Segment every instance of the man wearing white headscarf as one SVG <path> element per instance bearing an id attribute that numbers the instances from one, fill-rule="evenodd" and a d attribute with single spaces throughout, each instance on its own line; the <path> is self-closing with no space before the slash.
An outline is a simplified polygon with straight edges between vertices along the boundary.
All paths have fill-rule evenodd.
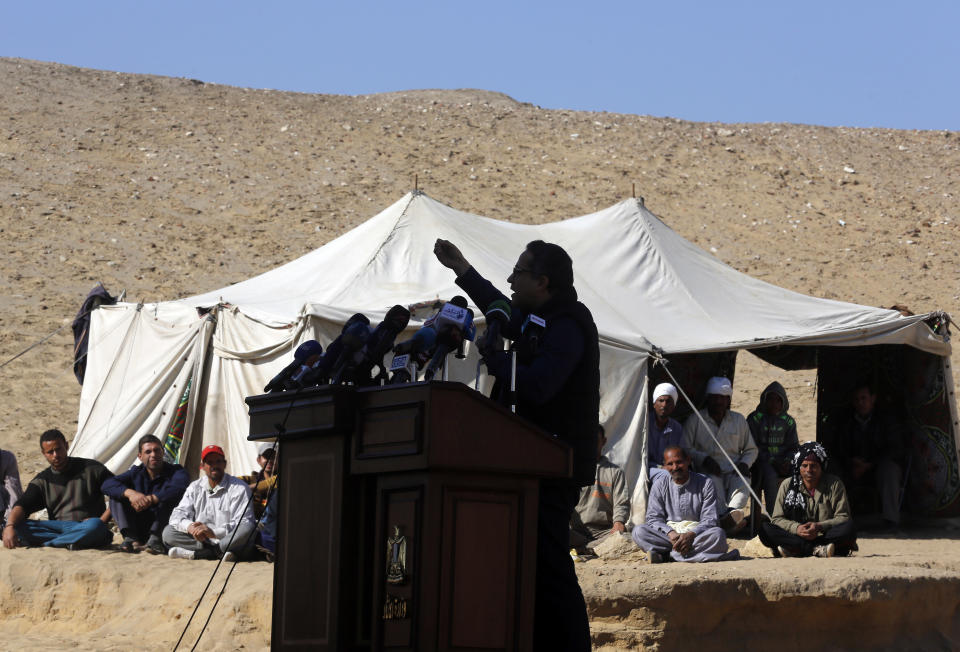
<path id="1" fill-rule="evenodd" d="M 710 476 L 714 483 L 721 508 L 725 505 L 728 512 L 723 522 L 727 529 L 739 529 L 745 522 L 742 510 L 749 498 L 749 491 L 734 469 L 735 466 L 749 483 L 749 472 L 758 455 L 758 450 L 752 437 L 745 417 L 741 414 L 730 410 L 732 384 L 728 378 L 714 377 L 708 381 L 706 407 L 688 418 L 684 425 L 684 444 L 698 470 Z"/>
<path id="2" fill-rule="evenodd" d="M 678 399 L 677 389 L 671 383 L 662 383 L 657 385 L 651 395 L 652 401 L 652 409 L 650 414 L 647 447 L 648 455 L 648 475 L 651 482 L 659 475 L 667 473 L 662 467 L 664 450 L 672 446 L 682 446 L 683 431 L 681 425 L 671 416 L 675 409 Z"/>

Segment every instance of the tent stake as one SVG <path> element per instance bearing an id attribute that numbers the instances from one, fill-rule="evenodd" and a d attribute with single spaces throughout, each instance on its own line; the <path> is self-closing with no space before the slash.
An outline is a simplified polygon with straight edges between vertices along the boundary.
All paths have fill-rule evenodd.
<path id="1" fill-rule="evenodd" d="M 415 185 L 414 190 L 417 191 L 418 189 L 418 176 L 419 175 L 415 174 Z"/>

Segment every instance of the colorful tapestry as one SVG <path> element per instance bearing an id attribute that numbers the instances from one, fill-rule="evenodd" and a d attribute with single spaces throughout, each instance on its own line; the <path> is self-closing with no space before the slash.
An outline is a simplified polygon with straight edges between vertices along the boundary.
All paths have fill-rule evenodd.
<path id="1" fill-rule="evenodd" d="M 164 438 L 164 457 L 167 462 L 172 463 L 180 463 L 180 452 L 183 441 L 185 424 L 192 384 L 192 376 L 187 382 L 185 389 L 181 397 L 172 423 Z"/>

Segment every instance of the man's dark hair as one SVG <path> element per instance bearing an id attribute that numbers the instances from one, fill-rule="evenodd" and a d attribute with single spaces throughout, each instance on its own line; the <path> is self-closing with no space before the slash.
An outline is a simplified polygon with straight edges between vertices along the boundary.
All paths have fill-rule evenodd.
<path id="1" fill-rule="evenodd" d="M 681 454 L 683 459 L 690 460 L 690 456 L 687 451 L 682 446 L 673 445 L 665 448 L 663 452 L 664 458 L 669 451 L 677 451 Z"/>
<path id="2" fill-rule="evenodd" d="M 866 389 L 872 396 L 877 396 L 877 389 L 875 385 L 872 381 L 865 379 L 860 379 L 854 386 L 851 392 L 851 396 L 855 395 L 858 391 L 862 389 Z"/>
<path id="3" fill-rule="evenodd" d="M 162 443 L 159 438 L 152 434 L 146 434 L 141 437 L 138 442 L 138 455 L 142 450 L 143 446 L 148 443 L 155 443 L 162 446 Z"/>
<path id="4" fill-rule="evenodd" d="M 526 250 L 532 254 L 532 274 L 547 276 L 549 280 L 548 285 L 548 290 L 553 293 L 573 287 L 573 279 L 572 260 L 565 250 L 558 245 L 538 240 L 527 243 Z"/>
<path id="5" fill-rule="evenodd" d="M 40 440 L 40 446 L 42 447 L 43 443 L 51 441 L 62 440 L 66 446 L 67 442 L 63 433 L 57 429 L 51 429 L 42 433 Z"/>

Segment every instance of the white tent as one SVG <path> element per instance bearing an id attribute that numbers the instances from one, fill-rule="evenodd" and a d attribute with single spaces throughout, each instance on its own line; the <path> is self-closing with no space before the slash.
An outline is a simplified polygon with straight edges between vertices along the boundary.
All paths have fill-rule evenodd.
<path id="1" fill-rule="evenodd" d="M 326 346 L 352 312 L 365 312 L 375 324 L 393 304 L 407 305 L 460 294 L 452 273 L 437 262 L 431 250 L 437 237 L 454 241 L 480 273 L 505 290 L 505 280 L 526 243 L 537 238 L 562 245 L 573 257 L 576 289 L 598 324 L 601 342 L 601 420 L 606 424 L 612 461 L 623 467 L 632 488 L 635 512 L 645 505 L 645 449 L 647 418 L 647 365 L 651 355 L 729 350 L 787 344 L 841 346 L 902 343 L 940 356 L 949 356 L 949 343 L 923 323 L 927 315 L 905 317 L 894 311 L 817 298 L 788 291 L 737 272 L 676 234 L 634 198 L 593 214 L 542 225 L 519 225 L 460 212 L 415 191 L 341 237 L 287 264 L 246 281 L 191 298 L 146 305 L 124 304 L 100 308 L 92 314 L 89 355 L 72 454 L 98 458 L 114 471 L 126 468 L 135 458 L 137 437 L 150 432 L 163 439 L 178 416 L 183 422 L 183 452 L 214 442 L 224 447 L 234 473 L 254 467 L 254 446 L 247 441 L 248 419 L 244 397 L 260 393 L 267 380 L 289 361 L 293 348 L 312 337 Z M 452 362 L 452 377 L 470 383 L 476 372 L 475 355 L 462 362 Z"/>

